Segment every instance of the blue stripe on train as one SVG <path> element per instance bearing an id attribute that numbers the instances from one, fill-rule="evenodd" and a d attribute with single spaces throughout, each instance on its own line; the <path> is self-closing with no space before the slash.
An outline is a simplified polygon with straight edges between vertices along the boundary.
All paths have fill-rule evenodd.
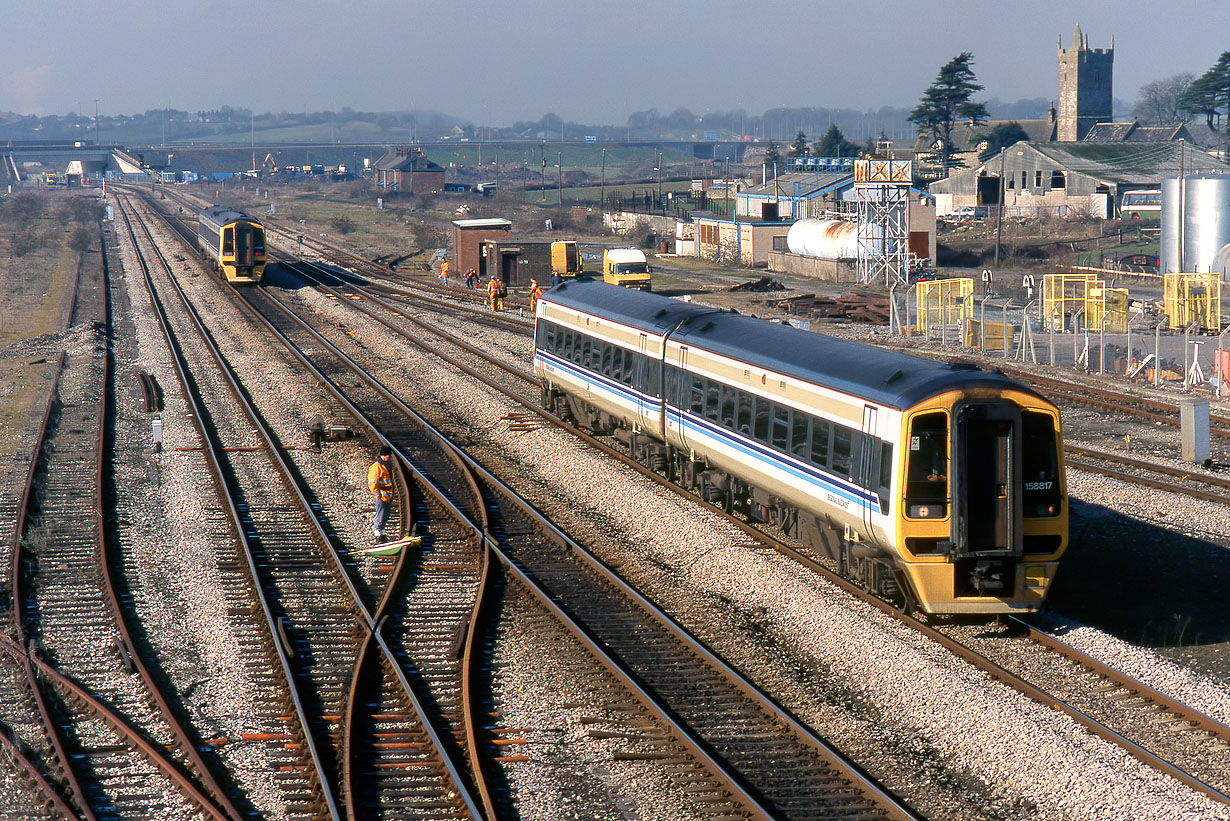
<path id="1" fill-rule="evenodd" d="M 786 456 L 755 440 L 737 434 L 709 420 L 689 414 L 684 416 L 676 407 L 668 406 L 668 423 L 677 427 L 682 419 L 685 434 L 697 433 L 741 452 L 760 464 L 784 471 L 854 503 L 879 511 L 879 497 L 851 483 L 845 483 L 837 477 L 822 471 L 813 465 Z M 565 372 L 573 378 L 591 383 L 591 390 L 633 404 L 642 401 L 650 404 L 655 415 L 659 412 L 660 398 L 636 391 L 619 382 L 540 349 L 535 352 L 538 358 Z"/>

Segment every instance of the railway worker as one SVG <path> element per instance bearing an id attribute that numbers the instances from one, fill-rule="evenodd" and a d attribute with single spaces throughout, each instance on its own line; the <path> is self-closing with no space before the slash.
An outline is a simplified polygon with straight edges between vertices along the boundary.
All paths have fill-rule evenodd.
<path id="1" fill-rule="evenodd" d="M 1026 273 L 1022 280 L 1022 287 L 1025 288 L 1027 300 L 1032 300 L 1032 296 L 1035 284 L 1032 274 Z"/>
<path id="2" fill-rule="evenodd" d="M 493 273 L 487 287 L 489 308 L 494 311 L 504 311 L 504 301 L 507 294 L 507 289 L 505 284 Z"/>
<path id="3" fill-rule="evenodd" d="M 444 287 L 448 287 L 449 285 L 448 279 L 449 275 L 449 264 L 446 258 L 441 263 L 439 277 Z"/>
<path id="4" fill-rule="evenodd" d="M 474 268 L 471 268 L 466 271 L 465 278 L 465 283 L 468 289 L 476 289 L 477 287 L 478 275 Z"/>
<path id="5" fill-rule="evenodd" d="M 386 541 L 385 528 L 390 512 L 394 489 L 391 471 L 389 467 L 392 451 L 388 445 L 379 448 L 377 460 L 370 466 L 368 473 L 368 487 L 374 498 L 375 512 L 373 523 L 373 536 L 377 544 Z"/>
<path id="6" fill-rule="evenodd" d="M 992 293 L 993 275 L 989 268 L 983 268 L 981 275 L 981 279 L 983 286 L 984 297 L 991 297 Z"/>
<path id="7" fill-rule="evenodd" d="M 529 307 L 532 314 L 535 312 L 537 302 L 543 291 L 535 279 L 531 279 L 529 295 Z"/>

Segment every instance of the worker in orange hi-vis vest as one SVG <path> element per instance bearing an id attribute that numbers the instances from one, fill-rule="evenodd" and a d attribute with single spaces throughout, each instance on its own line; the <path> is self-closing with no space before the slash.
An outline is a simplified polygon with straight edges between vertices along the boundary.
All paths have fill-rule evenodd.
<path id="1" fill-rule="evenodd" d="M 543 292 L 536 280 L 531 279 L 529 295 L 529 305 L 531 313 L 535 312 L 537 301 Z"/>
<path id="2" fill-rule="evenodd" d="M 373 494 L 375 506 L 375 514 L 373 522 L 373 536 L 377 544 L 385 541 L 385 527 L 389 517 L 394 488 L 391 471 L 389 465 L 392 453 L 390 446 L 382 446 L 379 450 L 377 460 L 369 467 L 368 480 L 369 491 Z"/>
<path id="3" fill-rule="evenodd" d="M 447 258 L 441 262 L 439 277 L 444 287 L 449 287 L 448 277 L 449 279 L 449 264 Z"/>

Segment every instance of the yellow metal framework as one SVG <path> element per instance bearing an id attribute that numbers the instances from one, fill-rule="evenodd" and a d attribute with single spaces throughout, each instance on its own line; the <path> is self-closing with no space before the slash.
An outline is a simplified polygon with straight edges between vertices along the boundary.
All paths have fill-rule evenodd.
<path id="1" fill-rule="evenodd" d="M 1069 319 L 1082 309 L 1088 311 L 1087 300 L 1091 283 L 1098 282 L 1094 273 L 1057 273 L 1043 275 L 1042 302 L 1042 314 L 1049 330 L 1062 331 L 1067 329 Z"/>
<path id="2" fill-rule="evenodd" d="M 1128 324 L 1128 306 L 1129 298 L 1127 289 L 1105 287 L 1101 280 L 1094 280 L 1088 283 L 1085 307 L 1086 326 L 1092 331 L 1104 331 L 1110 333 L 1126 333 Z"/>
<path id="3" fill-rule="evenodd" d="M 1168 273 L 1163 275 L 1164 287 L 1164 309 L 1171 328 L 1183 329 L 1196 322 L 1202 331 L 1220 332 L 1221 327 L 1220 304 L 1221 281 L 1218 273 Z"/>
<path id="4" fill-rule="evenodd" d="M 973 281 L 967 277 L 941 280 L 918 282 L 916 290 L 916 301 L 919 333 L 929 336 L 931 329 L 946 326 L 955 326 L 963 329 L 970 314 L 970 297 L 973 291 Z"/>

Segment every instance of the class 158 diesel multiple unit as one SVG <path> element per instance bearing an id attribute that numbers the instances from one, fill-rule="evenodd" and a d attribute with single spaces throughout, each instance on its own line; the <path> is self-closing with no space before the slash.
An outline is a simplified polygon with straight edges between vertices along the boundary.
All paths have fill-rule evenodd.
<path id="1" fill-rule="evenodd" d="M 943 363 L 629 289 L 579 279 L 550 289 L 537 303 L 533 366 L 542 386 L 544 407 L 580 426 L 618 438 L 638 460 L 728 510 L 772 526 L 834 560 L 843 575 L 897 605 L 936 614 L 993 614 L 1036 611 L 1041 607 L 1067 545 L 1068 517 L 1059 412 L 1025 385 L 967 363 Z"/>
<path id="2" fill-rule="evenodd" d="M 265 229 L 259 221 L 225 206 L 213 206 L 203 210 L 198 217 L 198 245 L 203 254 L 208 255 L 229 282 L 240 284 L 255 284 L 262 278 L 266 265 Z"/>

